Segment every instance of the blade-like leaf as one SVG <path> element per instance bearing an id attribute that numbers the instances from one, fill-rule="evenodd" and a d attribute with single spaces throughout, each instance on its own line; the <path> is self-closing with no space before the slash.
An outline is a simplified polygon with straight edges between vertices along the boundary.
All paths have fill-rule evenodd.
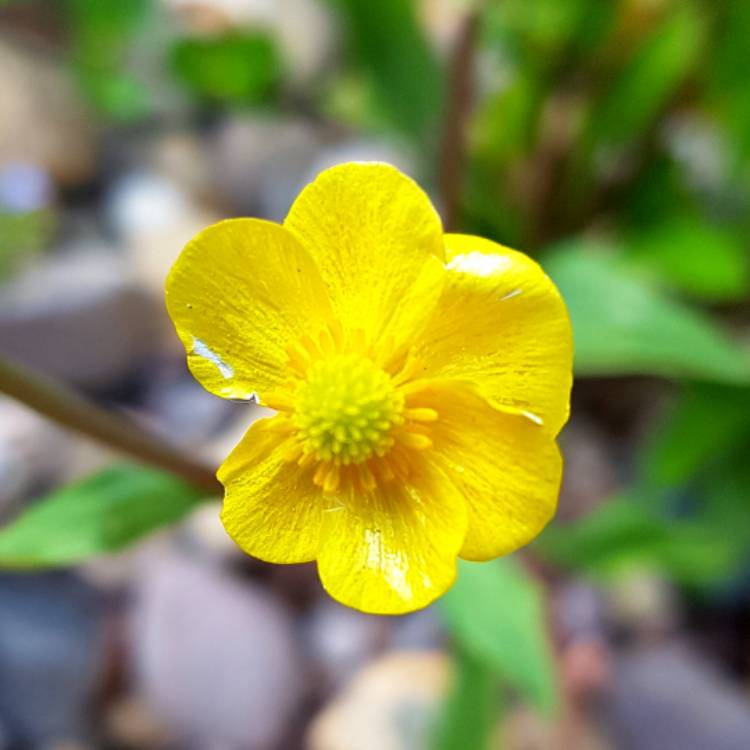
<path id="1" fill-rule="evenodd" d="M 213 38 L 188 38 L 177 41 L 171 52 L 173 68 L 186 87 L 197 97 L 216 102 L 239 104 L 255 104 L 266 101 L 276 88 L 281 76 L 281 61 L 273 38 L 261 32 L 250 32 L 242 34 L 233 33 Z"/>
<path id="2" fill-rule="evenodd" d="M 499 718 L 498 687 L 498 677 L 486 662 L 468 654 L 461 649 L 457 649 L 455 657 L 455 670 L 451 690 L 444 703 L 436 725 L 432 746 L 433 750 L 464 750 L 468 748 L 475 750 L 484 750 L 488 748 L 493 729 Z"/>
<path id="3" fill-rule="evenodd" d="M 737 345 L 706 315 L 674 299 L 613 257 L 592 247 L 572 245 L 546 259 L 545 268 L 558 285 L 567 304 L 572 319 L 576 354 L 575 367 L 578 375 L 614 375 L 637 374 L 741 384 L 750 382 L 750 355 Z"/>
<path id="4" fill-rule="evenodd" d="M 514 561 L 506 558 L 488 563 L 460 562 L 458 579 L 455 585 L 441 600 L 442 610 L 448 625 L 460 647 L 474 658 L 488 665 L 504 680 L 520 692 L 542 711 L 551 712 L 557 704 L 555 674 L 549 645 L 545 633 L 542 599 L 537 586 Z"/>
<path id="5" fill-rule="evenodd" d="M 177 521 L 194 508 L 204 495 L 170 475 L 150 469 L 124 465 L 105 470 L 55 492 L 40 500 L 14 521 L 0 530 L 0 567 L 11 568 L 52 567 L 74 563 L 96 555 L 117 551 L 160 527 Z"/>
<path id="6" fill-rule="evenodd" d="M 724 543 L 714 528 L 706 528 L 698 521 L 667 519 L 650 512 L 645 503 L 625 497 L 609 501 L 587 517 L 573 524 L 551 524 L 534 545 L 543 557 L 559 566 L 575 569 L 596 579 L 605 580 L 616 578 L 634 570 L 650 569 L 657 571 L 687 586 L 701 587 L 729 575 L 738 562 L 736 549 Z"/>
<path id="7" fill-rule="evenodd" d="M 682 2 L 644 42 L 617 78 L 611 82 L 605 95 L 597 101 L 589 126 L 591 136 L 596 143 L 618 146 L 642 135 L 660 113 L 661 109 L 693 69 L 697 66 L 705 37 L 703 19 L 697 8 L 691 2 Z"/>
<path id="8" fill-rule="evenodd" d="M 742 451 L 750 439 L 750 389 L 708 384 L 692 384 L 684 389 L 667 413 L 662 423 L 647 442 L 644 451 L 644 467 L 647 480 L 657 485 L 672 487 L 690 480 L 712 460 L 730 455 L 734 449 Z"/>
<path id="9" fill-rule="evenodd" d="M 367 75 L 380 105 L 394 127 L 411 136 L 422 137 L 428 135 L 439 116 L 443 92 L 442 72 L 423 32 L 419 25 L 413 0 L 379 0 L 375 2 L 363 2 L 359 0 L 329 0 L 342 16 L 344 30 L 357 61 Z"/>
<path id="10" fill-rule="evenodd" d="M 750 262 L 741 236 L 726 229 L 692 218 L 685 217 L 672 219 L 649 231 L 633 236 L 629 243 L 628 256 L 636 265 L 650 270 L 666 283 L 685 293 L 711 301 L 740 299 L 747 293 Z"/>

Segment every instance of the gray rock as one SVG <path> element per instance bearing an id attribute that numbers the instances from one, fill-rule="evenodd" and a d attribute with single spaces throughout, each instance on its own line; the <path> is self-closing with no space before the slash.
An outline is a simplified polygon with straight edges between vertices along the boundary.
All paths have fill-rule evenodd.
<path id="1" fill-rule="evenodd" d="M 169 270 L 183 248 L 198 232 L 216 221 L 217 217 L 200 208 L 175 180 L 144 169 L 123 175 L 115 181 L 107 197 L 106 212 L 109 224 L 125 249 L 129 270 L 140 286 L 152 295 L 160 311 L 163 311 L 164 284 Z M 161 317 L 166 324 L 166 312 Z"/>
<path id="2" fill-rule="evenodd" d="M 554 617 L 563 639 L 567 641 L 573 641 L 578 639 L 599 636 L 604 633 L 604 607 L 600 593 L 590 585 L 582 581 L 574 580 L 565 583 L 558 588 L 554 596 Z"/>
<path id="3" fill-rule="evenodd" d="M 672 583 L 660 576 L 646 570 L 633 570 L 610 583 L 605 592 L 608 619 L 612 625 L 624 632 L 643 640 L 653 640 L 661 638 L 675 630 L 680 620 L 680 602 Z"/>
<path id="4" fill-rule="evenodd" d="M 437 607 L 432 606 L 425 609 L 395 619 L 392 638 L 389 647 L 399 650 L 422 650 L 427 649 L 438 650 L 445 642 L 445 631 Z"/>
<path id="5" fill-rule="evenodd" d="M 277 0 L 275 4 L 275 28 L 288 69 L 288 74 L 291 84 L 296 88 L 302 89 L 310 84 L 325 68 L 326 64 L 330 62 L 336 43 L 335 27 L 329 8 L 320 0 Z"/>
<path id="6" fill-rule="evenodd" d="M 145 394 L 143 405 L 148 413 L 149 418 L 155 420 L 161 433 L 168 435 L 175 441 L 187 446 L 201 446 L 235 415 L 248 412 L 244 404 L 237 404 L 209 393 L 192 377 L 185 375 L 177 379 L 162 379 L 152 383 Z"/>
<path id="7" fill-rule="evenodd" d="M 0 398 L 0 523 L 5 522 L 21 508 L 25 500 L 49 487 L 62 473 L 71 454 L 69 439 L 63 431 L 58 429 L 29 409 L 10 399 Z"/>
<path id="8" fill-rule="evenodd" d="M 326 597 L 319 599 L 305 622 L 305 643 L 313 663 L 323 676 L 326 690 L 342 688 L 355 673 L 377 654 L 390 639 L 391 629 L 391 619 L 371 616 L 345 607 Z"/>
<path id="9" fill-rule="evenodd" d="M 96 166 L 95 132 L 74 82 L 63 66 L 39 54 L 30 46 L 26 47 L 3 41 L 0 46 L 0 163 L 20 162 L 37 165 L 52 175 L 61 184 L 80 184 L 91 176 Z"/>
<path id="10" fill-rule="evenodd" d="M 344 690 L 324 707 L 310 724 L 307 747 L 311 750 L 427 750 L 430 746 L 430 732 L 451 679 L 452 663 L 444 653 L 425 651 L 394 651 L 386 654 L 364 667 Z"/>
<path id="11" fill-rule="evenodd" d="M 214 181 L 230 209 L 240 215 L 260 215 L 272 220 L 281 221 L 312 168 L 322 142 L 320 133 L 310 124 L 302 120 L 281 120 L 265 117 L 245 116 L 231 118 L 220 127 L 215 136 L 213 146 Z"/>
<path id="12" fill-rule="evenodd" d="M 436 608 L 432 607 L 415 613 L 398 617 L 384 617 L 369 615 L 344 607 L 328 597 L 322 597 L 316 603 L 305 622 L 305 645 L 309 653 L 311 661 L 323 677 L 325 690 L 343 688 L 364 665 L 387 649 L 410 651 L 433 650 L 441 646 L 444 640 L 444 632 Z"/>
<path id="13" fill-rule="evenodd" d="M 140 583 L 132 625 L 132 643 L 136 686 L 161 720 L 165 721 L 180 740 L 180 747 L 262 750 L 276 746 L 300 703 L 302 680 L 290 618 L 274 598 L 256 585 L 234 580 L 221 571 L 176 555 L 154 559 Z"/>
<path id="14" fill-rule="evenodd" d="M 102 603 L 94 590 L 70 573 L 51 573 L 40 575 L 0 575 L 0 720 L 10 744 L 28 747 L 42 747 L 56 743 L 85 741 L 91 733 L 91 706 L 103 672 L 104 648 Z"/>
<path id="15" fill-rule="evenodd" d="M 561 490 L 558 517 L 563 520 L 573 520 L 586 515 L 596 508 L 618 488 L 616 468 L 605 438 L 593 424 L 583 419 L 573 419 L 566 427 L 561 436 L 561 446 L 565 459 L 565 470 Z"/>
<path id="16" fill-rule="evenodd" d="M 644 649 L 624 655 L 615 663 L 612 695 L 608 713 L 610 726 L 617 747 L 623 750 L 746 750 L 750 742 L 750 710 L 746 694 L 716 673 L 698 657 L 681 647 L 674 647 Z"/>
<path id="17" fill-rule="evenodd" d="M 28 270 L 0 289 L 0 349 L 5 354 L 54 376 L 83 387 L 104 388 L 118 384 L 141 368 L 146 358 L 157 349 L 158 327 L 154 304 L 128 276 L 127 270 L 119 259 L 105 252 L 81 252 L 58 256 Z"/>

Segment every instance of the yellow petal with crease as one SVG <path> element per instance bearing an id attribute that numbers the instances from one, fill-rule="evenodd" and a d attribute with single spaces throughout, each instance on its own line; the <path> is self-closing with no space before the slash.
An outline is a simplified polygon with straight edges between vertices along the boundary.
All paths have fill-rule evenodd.
<path id="1" fill-rule="evenodd" d="M 497 404 L 528 412 L 538 418 L 550 434 L 556 435 L 567 420 L 572 379 L 572 334 L 567 310 L 556 288 L 537 263 L 525 255 L 484 239 L 465 235 L 445 235 L 448 260 L 445 287 L 432 319 L 425 330 L 417 347 L 417 356 L 425 363 L 424 376 L 463 379 L 477 384 L 485 396 Z"/>
<path id="2" fill-rule="evenodd" d="M 292 234 L 279 225 L 256 219 L 232 219 L 210 226 L 188 243 L 171 270 L 166 285 L 167 308 L 188 356 L 188 364 L 193 374 L 208 391 L 226 398 L 248 399 L 254 392 L 280 388 L 288 377 L 286 347 L 308 330 L 316 332 L 331 316 L 325 288 L 313 261 Z"/>
<path id="3" fill-rule="evenodd" d="M 313 484 L 310 468 L 303 469 L 285 460 L 286 443 L 275 427 L 281 417 L 255 421 L 248 431 L 219 469 L 217 476 L 225 487 L 225 495 L 221 518 L 227 532 L 246 553 L 265 561 L 276 563 L 295 563 L 312 561 L 317 555 L 324 501 L 320 488 Z"/>
<path id="4" fill-rule="evenodd" d="M 409 315 L 409 320 L 398 320 L 405 298 L 422 274 L 425 262 L 432 256 L 444 260 L 441 222 L 429 199 L 416 183 L 390 165 L 378 163 L 351 163 L 337 166 L 322 172 L 296 199 L 283 225 L 295 235 L 314 260 L 329 292 L 333 309 L 345 328 L 364 329 L 371 341 L 391 335 L 398 339 L 402 338 L 400 331 L 406 325 L 414 327 L 417 314 L 428 316 L 438 296 L 424 295 Z M 439 291 L 423 275 L 420 283 L 427 281 L 427 288 Z"/>
<path id="5" fill-rule="evenodd" d="M 439 412 L 439 420 L 431 425 L 432 448 L 428 455 L 450 478 L 462 492 L 468 507 L 468 529 L 460 555 L 467 559 L 481 561 L 509 553 L 526 544 L 539 534 L 556 510 L 562 471 L 561 455 L 552 436 L 526 417 L 496 410 L 470 386 L 459 383 L 434 383 L 410 400 L 410 405 L 432 407 Z"/>
<path id="6" fill-rule="evenodd" d="M 318 558 L 319 572 L 323 585 L 330 595 L 345 605 L 375 614 L 399 614 L 424 607 L 446 591 L 455 579 L 455 558 L 462 544 L 466 527 L 466 507 L 456 488 L 435 470 L 422 466 L 415 468 L 413 480 L 406 484 L 398 481 L 390 482 L 364 494 L 341 499 L 340 505 L 324 513 L 322 543 Z"/>

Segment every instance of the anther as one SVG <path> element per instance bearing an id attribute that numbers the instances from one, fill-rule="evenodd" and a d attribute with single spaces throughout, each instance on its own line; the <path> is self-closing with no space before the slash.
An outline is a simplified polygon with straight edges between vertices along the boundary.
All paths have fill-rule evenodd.
<path id="1" fill-rule="evenodd" d="M 405 431 L 398 434 L 397 438 L 400 443 L 405 446 L 417 450 L 424 450 L 431 447 L 433 444 L 432 440 L 426 435 L 414 432 Z"/>

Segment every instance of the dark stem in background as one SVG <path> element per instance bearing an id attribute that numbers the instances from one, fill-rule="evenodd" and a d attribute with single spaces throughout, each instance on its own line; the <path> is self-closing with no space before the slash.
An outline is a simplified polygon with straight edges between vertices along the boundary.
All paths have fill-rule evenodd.
<path id="1" fill-rule="evenodd" d="M 151 465 L 177 475 L 196 487 L 214 495 L 224 494 L 222 486 L 215 477 L 213 470 L 163 439 L 151 434 L 125 416 L 112 413 L 98 406 L 68 387 L 22 365 L 0 357 L 0 391 L 28 406 L 57 424 L 75 431 Z"/>
<path id="2" fill-rule="evenodd" d="M 465 141 L 466 127 L 473 99 L 473 77 L 474 53 L 478 37 L 480 24 L 480 14 L 478 10 L 473 10 L 467 14 L 459 30 L 450 63 L 449 82 L 439 160 L 438 171 L 439 193 L 442 205 L 443 222 L 446 231 L 454 231 L 458 214 L 465 167 Z"/>

